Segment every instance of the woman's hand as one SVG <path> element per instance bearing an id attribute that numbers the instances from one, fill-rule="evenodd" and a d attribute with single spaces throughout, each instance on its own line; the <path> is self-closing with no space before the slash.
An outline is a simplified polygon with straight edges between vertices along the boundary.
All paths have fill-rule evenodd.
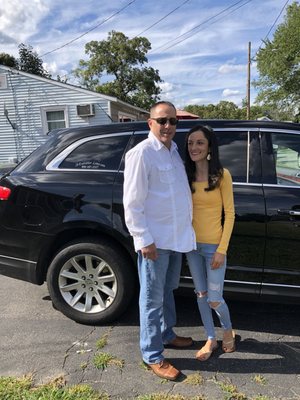
<path id="1" fill-rule="evenodd" d="M 217 252 L 216 251 L 212 259 L 211 264 L 211 268 L 213 269 L 217 269 L 221 267 L 224 263 L 225 259 L 225 255 Z"/>

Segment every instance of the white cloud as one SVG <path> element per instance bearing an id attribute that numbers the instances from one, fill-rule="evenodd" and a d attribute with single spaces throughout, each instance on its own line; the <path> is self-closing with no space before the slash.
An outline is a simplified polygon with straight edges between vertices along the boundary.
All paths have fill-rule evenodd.
<path id="1" fill-rule="evenodd" d="M 218 72 L 222 73 L 223 74 L 227 74 L 237 72 L 242 72 L 246 71 L 246 65 L 240 65 L 228 64 L 224 64 L 219 67 Z"/>
<path id="2" fill-rule="evenodd" d="M 212 2 L 207 1 L 200 2 L 189 2 L 141 35 L 149 39 L 152 49 L 147 55 L 149 65 L 158 70 L 160 77 L 165 81 L 160 86 L 162 90 L 161 98 L 170 100 L 179 107 L 183 108 L 187 104 L 215 104 L 226 97 L 238 104 L 246 95 L 248 43 L 252 42 L 252 55 L 254 55 L 283 6 L 273 0 L 253 1 L 227 13 L 220 13 L 233 4 L 231 0 L 216 0 Z M 109 32 L 113 30 L 122 32 L 129 38 L 136 36 L 176 7 L 170 2 L 136 1 L 110 19 L 108 18 L 129 3 L 124 0 L 102 0 L 100 6 L 99 0 L 90 0 L 83 2 L 67 0 L 0 0 L 0 35 L 1 51 L 18 57 L 18 44 L 23 43 L 30 45 L 41 57 L 47 70 L 54 76 L 70 75 L 71 71 L 78 66 L 79 59 L 87 59 L 84 49 L 86 43 L 92 40 L 105 40 Z M 255 79 L 257 74 L 255 62 L 251 66 L 251 80 Z M 185 38 L 190 29 L 190 38 L 177 44 L 178 40 Z M 256 13 L 252 13 L 252 8 L 255 3 Z M 283 14 L 276 23 L 281 23 Z M 184 36 L 175 40 L 180 35 Z"/>
<path id="3" fill-rule="evenodd" d="M 235 96 L 240 94 L 240 91 L 238 90 L 225 89 L 224 91 L 223 89 L 222 96 L 227 97 Z"/>
<path id="4" fill-rule="evenodd" d="M 13 37 L 19 43 L 27 40 L 30 35 L 38 29 L 38 24 L 42 18 L 46 16 L 49 11 L 48 2 L 45 0 L 27 0 L 23 1 L 15 0 L 11 0 L 7 1 L 2 1 L 0 8 L 0 30 L 6 33 L 6 35 Z"/>

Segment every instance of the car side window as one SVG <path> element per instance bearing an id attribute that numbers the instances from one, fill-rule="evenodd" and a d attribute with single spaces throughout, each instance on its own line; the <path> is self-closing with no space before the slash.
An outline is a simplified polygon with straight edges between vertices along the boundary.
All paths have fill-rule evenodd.
<path id="1" fill-rule="evenodd" d="M 223 167 L 227 168 L 230 172 L 234 182 L 247 182 L 247 159 L 248 137 L 252 144 L 254 141 L 254 137 L 246 132 L 225 132 L 215 130 L 219 146 L 220 157 Z M 176 133 L 174 140 L 177 144 L 179 153 L 184 160 L 185 154 L 185 142 L 187 131 L 181 131 Z M 134 146 L 147 137 L 147 135 L 134 135 L 130 144 L 130 148 Z M 260 174 L 260 168 L 259 170 L 259 176 Z"/>
<path id="2" fill-rule="evenodd" d="M 247 142 L 248 138 L 247 136 L 247 132 L 238 132 L 216 131 L 216 135 L 218 140 L 219 148 L 219 153 L 221 162 L 223 166 L 229 170 L 232 176 L 233 181 L 238 182 L 247 182 Z"/>
<path id="3" fill-rule="evenodd" d="M 294 134 L 276 133 L 272 133 L 272 145 L 276 172 L 277 184 L 280 185 L 300 185 L 300 135 Z"/>
<path id="4" fill-rule="evenodd" d="M 103 137 L 86 141 L 77 147 L 60 163 L 59 168 L 64 169 L 95 170 L 118 170 L 122 156 L 130 136 L 128 135 L 119 135 L 121 136 Z"/>

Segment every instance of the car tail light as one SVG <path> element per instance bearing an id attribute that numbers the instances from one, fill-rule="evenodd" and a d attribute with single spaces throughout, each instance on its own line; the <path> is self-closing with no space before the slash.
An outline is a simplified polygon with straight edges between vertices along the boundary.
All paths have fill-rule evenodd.
<path id="1" fill-rule="evenodd" d="M 11 189 L 8 188 L 3 186 L 0 186 L 0 200 L 8 200 L 8 197 L 9 199 L 11 193 Z"/>

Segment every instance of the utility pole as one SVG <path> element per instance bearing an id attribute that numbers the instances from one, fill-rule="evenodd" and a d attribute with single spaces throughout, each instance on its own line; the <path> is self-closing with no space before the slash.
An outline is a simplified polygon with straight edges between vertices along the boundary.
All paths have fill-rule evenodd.
<path id="1" fill-rule="evenodd" d="M 247 120 L 251 119 L 250 118 L 250 75 L 251 57 L 251 42 L 249 42 L 248 45 L 248 64 L 247 81 Z"/>

